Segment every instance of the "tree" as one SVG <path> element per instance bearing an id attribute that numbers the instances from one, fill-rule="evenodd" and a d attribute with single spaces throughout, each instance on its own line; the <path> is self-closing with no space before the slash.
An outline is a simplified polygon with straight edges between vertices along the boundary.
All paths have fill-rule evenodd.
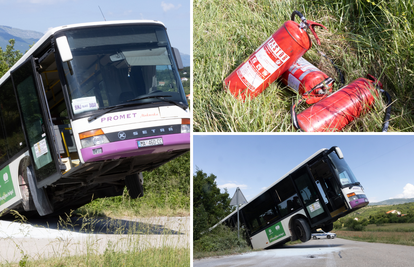
<path id="1" fill-rule="evenodd" d="M 225 217 L 226 215 L 230 213 L 232 209 L 230 205 L 229 206 L 231 200 L 227 191 L 225 193 L 221 193 L 215 181 L 217 177 L 213 174 L 208 175 L 201 170 L 197 169 L 195 175 L 193 175 L 193 225 L 194 241 L 200 238 L 202 233 Z"/>
<path id="2" fill-rule="evenodd" d="M 9 45 L 7 45 L 6 50 L 5 52 L 0 46 L 0 77 L 2 77 L 19 59 L 24 55 L 18 50 L 14 49 L 15 42 L 14 38 L 9 40 Z"/>

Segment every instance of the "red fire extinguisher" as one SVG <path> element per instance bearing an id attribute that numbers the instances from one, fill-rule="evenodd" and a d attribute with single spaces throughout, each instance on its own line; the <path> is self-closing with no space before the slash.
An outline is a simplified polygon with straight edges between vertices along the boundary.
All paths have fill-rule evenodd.
<path id="1" fill-rule="evenodd" d="M 307 51 L 312 47 L 311 39 L 305 30 L 310 29 L 316 39 L 318 44 L 320 44 L 319 39 L 314 30 L 314 26 L 326 27 L 320 24 L 307 20 L 299 11 L 294 11 L 291 16 L 291 20 L 287 22 L 273 34 L 242 64 L 227 77 L 223 82 L 233 96 L 242 100 L 249 96 L 252 98 L 257 96 L 263 91 L 283 73 Z M 295 14 L 299 16 L 302 22 L 299 24 L 294 21 Z"/>
<path id="2" fill-rule="evenodd" d="M 360 78 L 313 105 L 296 116 L 295 105 L 292 105 L 291 112 L 293 125 L 298 129 L 308 132 L 339 131 L 348 124 L 361 115 L 366 112 L 373 106 L 375 99 L 374 95 L 378 98 L 378 91 L 385 95 L 387 99 L 387 106 L 384 126 L 382 132 L 387 131 L 389 123 L 391 108 L 391 98 L 389 94 L 382 89 L 382 85 L 377 79 L 368 74 L 368 79 Z"/>
<path id="3" fill-rule="evenodd" d="M 302 57 L 287 70 L 287 71 L 282 74 L 282 83 L 288 86 L 301 95 L 303 99 L 305 99 L 307 104 L 313 104 L 319 101 L 324 98 L 330 93 L 332 92 L 332 88 L 335 80 L 310 63 Z"/>

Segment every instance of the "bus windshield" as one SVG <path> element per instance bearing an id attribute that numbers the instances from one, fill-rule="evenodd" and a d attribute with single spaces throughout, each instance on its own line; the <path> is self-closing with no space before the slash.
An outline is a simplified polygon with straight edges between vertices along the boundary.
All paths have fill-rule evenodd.
<path id="1" fill-rule="evenodd" d="M 348 165 L 344 159 L 340 159 L 334 151 L 329 154 L 328 155 L 328 156 L 331 160 L 334 169 L 336 173 L 342 187 L 344 187 L 355 184 L 360 184 L 352 172 Z"/>
<path id="2" fill-rule="evenodd" d="M 184 109 L 188 106 L 178 73 L 176 69 L 165 28 L 160 25 L 134 25 L 126 26 L 119 26 L 88 28 L 68 30 L 63 33 L 67 38 L 73 57 L 73 61 L 62 63 L 67 83 L 69 97 L 71 102 L 74 117 L 91 114 L 96 111 L 120 105 L 125 107 L 125 103 L 138 105 L 156 103 L 176 104 Z"/>

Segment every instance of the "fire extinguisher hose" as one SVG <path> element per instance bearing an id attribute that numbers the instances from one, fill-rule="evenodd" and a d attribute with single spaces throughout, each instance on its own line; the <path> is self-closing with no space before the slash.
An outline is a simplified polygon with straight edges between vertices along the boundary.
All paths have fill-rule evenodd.
<path id="1" fill-rule="evenodd" d="M 332 65 L 335 69 L 339 77 L 339 82 L 340 82 L 339 86 L 340 88 L 344 86 L 345 84 L 345 80 L 344 76 L 342 72 L 335 64 L 332 59 L 328 57 L 325 53 L 319 50 L 317 51 L 324 57 L 330 61 Z"/>
<path id="2" fill-rule="evenodd" d="M 388 92 L 382 89 L 380 89 L 380 92 L 386 96 L 387 100 L 387 106 L 385 116 L 384 123 L 383 127 L 382 132 L 387 132 L 389 125 L 390 116 L 391 112 L 391 101 L 392 103 L 391 97 Z"/>
<path id="3" fill-rule="evenodd" d="M 301 99 L 296 103 L 294 103 L 291 107 L 291 117 L 293 125 L 293 126 L 301 132 L 303 132 L 303 128 L 302 130 L 298 123 L 297 117 L 296 110 L 295 111 L 296 106 L 302 102 L 302 99 Z"/>

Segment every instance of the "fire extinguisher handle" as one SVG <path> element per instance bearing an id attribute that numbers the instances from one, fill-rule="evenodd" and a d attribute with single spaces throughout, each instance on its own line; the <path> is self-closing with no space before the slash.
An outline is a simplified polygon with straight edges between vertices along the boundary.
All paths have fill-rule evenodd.
<path id="1" fill-rule="evenodd" d="M 320 45 L 321 45 L 320 41 L 315 31 L 314 27 L 316 26 L 321 27 L 325 29 L 328 29 L 325 26 L 319 23 L 318 23 L 308 20 L 307 23 L 309 29 L 310 29 L 314 36 L 319 46 Z"/>

